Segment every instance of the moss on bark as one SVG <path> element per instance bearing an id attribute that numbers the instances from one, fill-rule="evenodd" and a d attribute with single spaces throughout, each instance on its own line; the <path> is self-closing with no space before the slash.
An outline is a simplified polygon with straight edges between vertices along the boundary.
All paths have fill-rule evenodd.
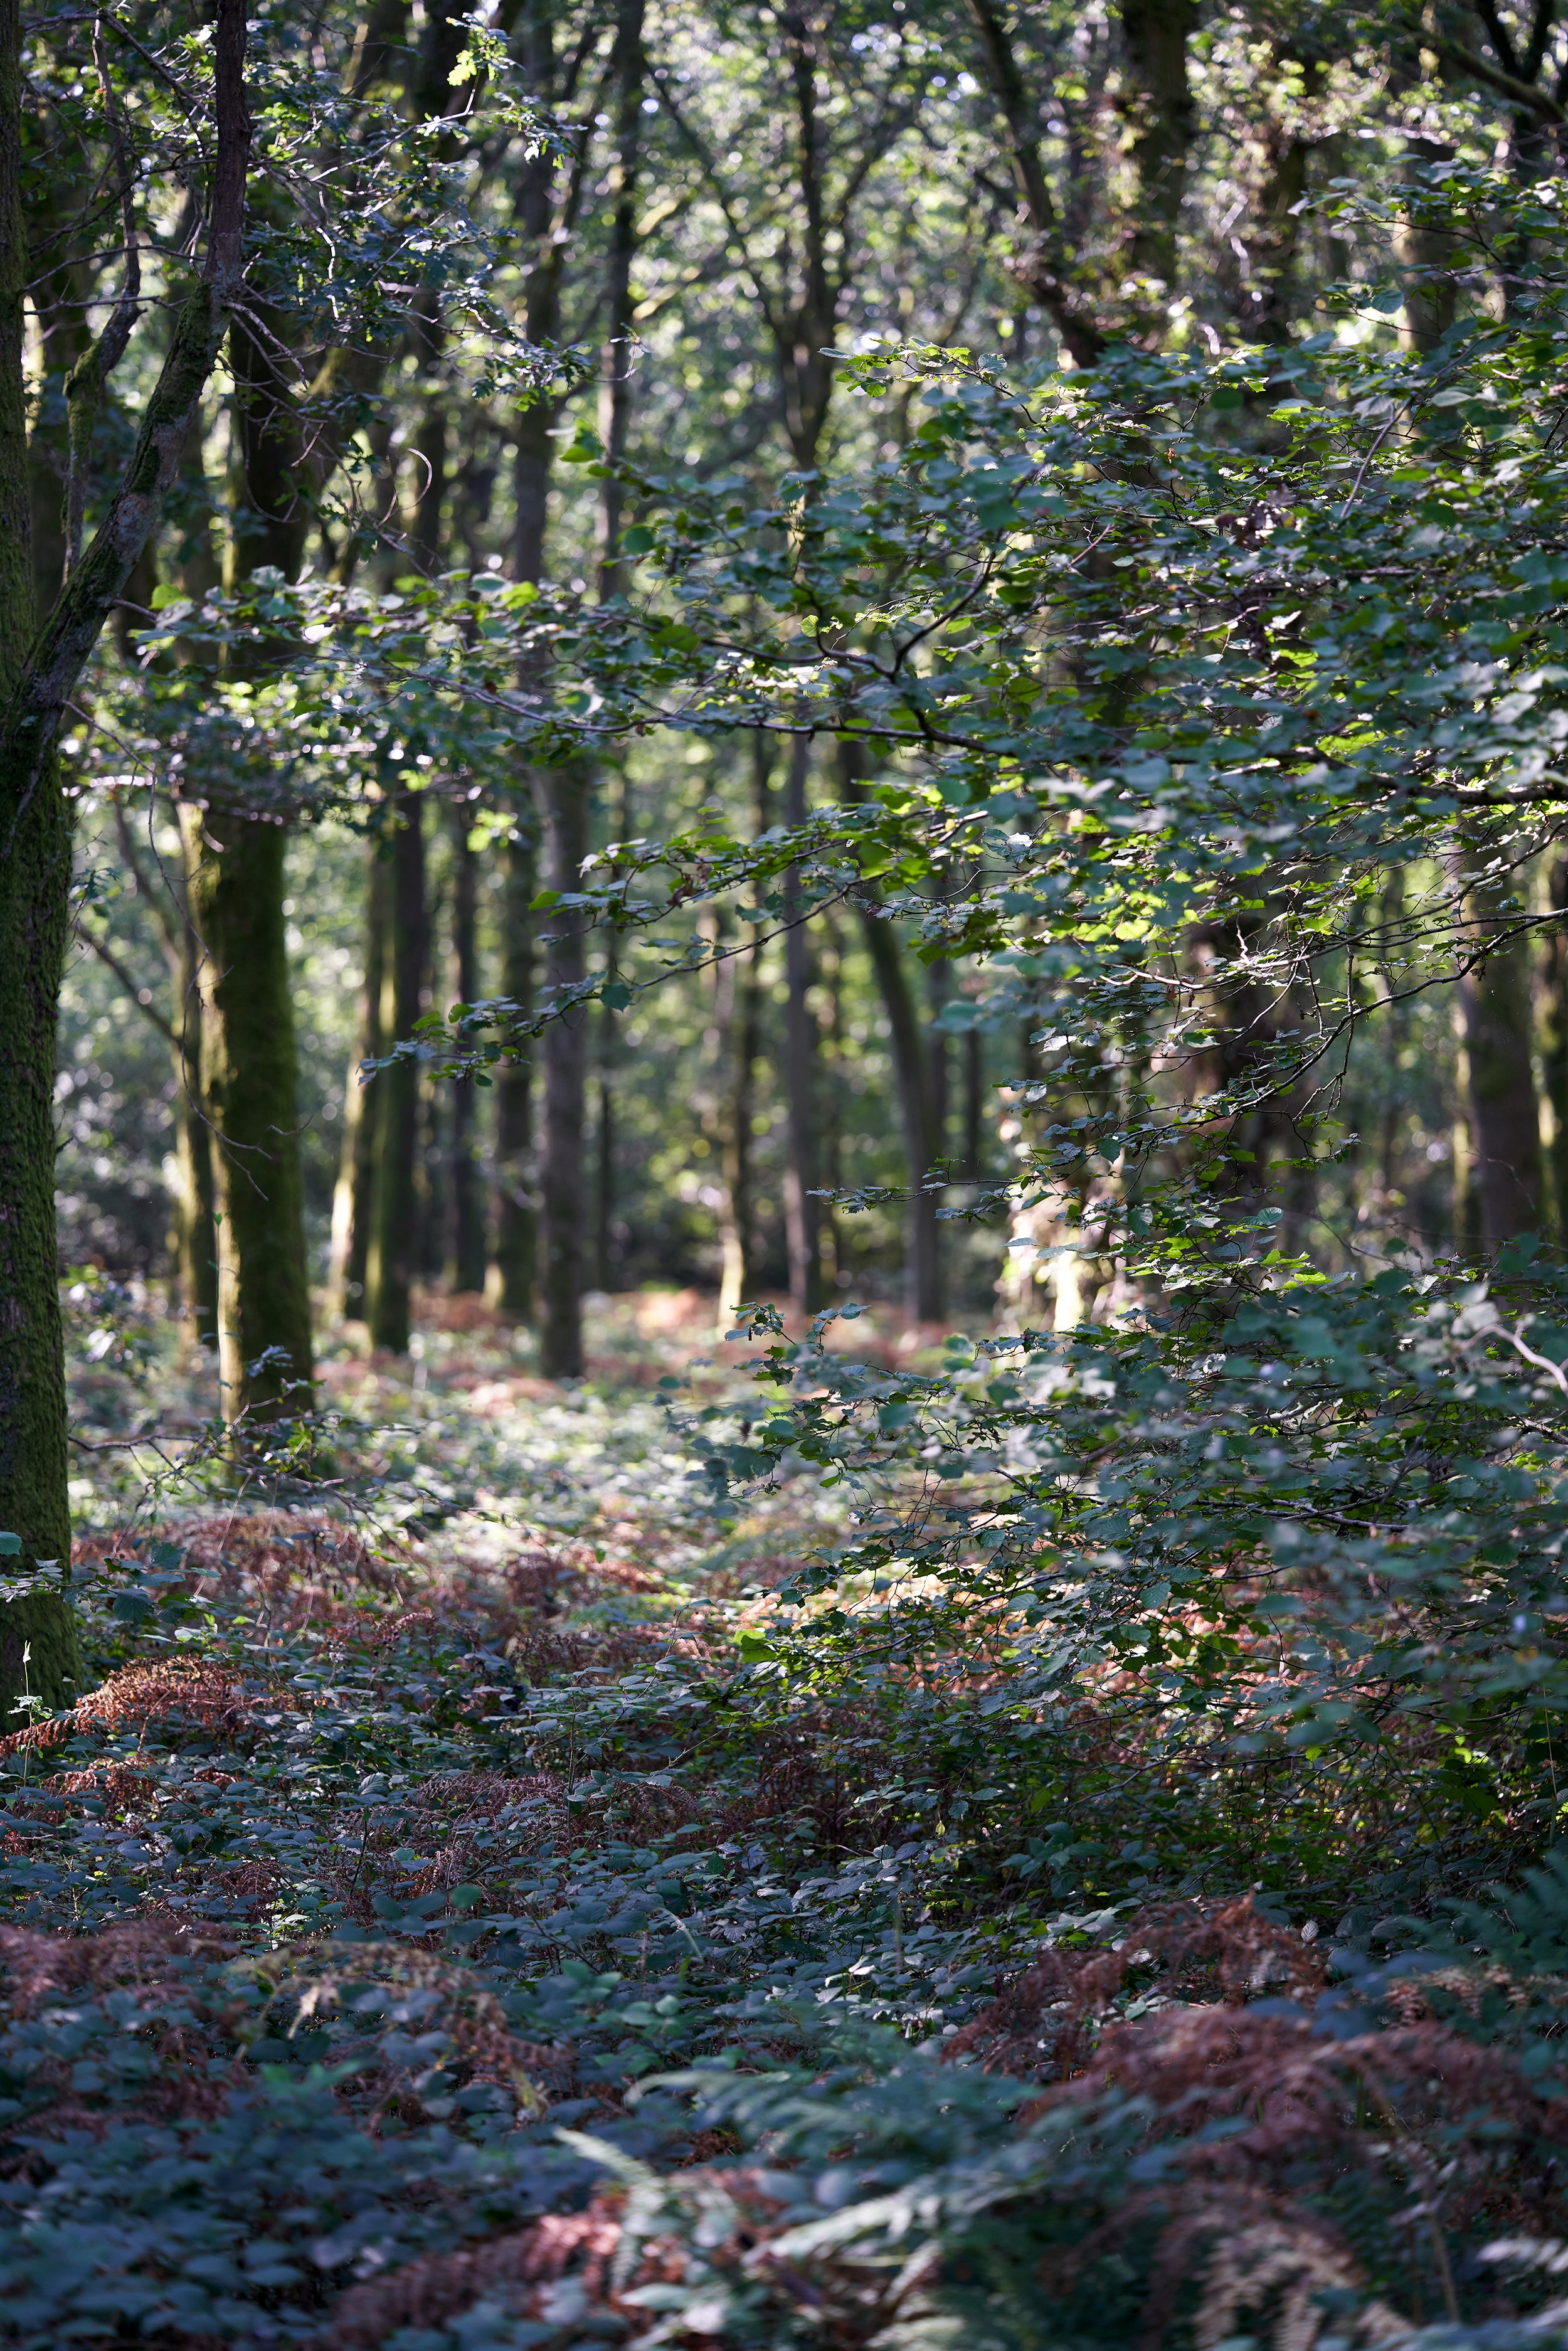
<path id="1" fill-rule="evenodd" d="M 193 921 L 204 950 L 203 978 L 204 1092 L 214 1139 L 214 1191 L 217 1221 L 220 1315 L 219 1354 L 226 1417 L 303 1408 L 310 1403 L 311 1333 L 298 1136 L 297 1064 L 284 916 L 286 829 L 268 820 L 226 812 L 221 841 L 197 810 L 183 809 Z"/>

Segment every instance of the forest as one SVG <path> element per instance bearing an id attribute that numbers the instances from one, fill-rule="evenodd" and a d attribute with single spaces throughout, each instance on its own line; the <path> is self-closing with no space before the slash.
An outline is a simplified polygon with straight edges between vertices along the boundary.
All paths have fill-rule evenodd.
<path id="1" fill-rule="evenodd" d="M 1547 0 L 0 0 L 0 2346 L 350 2351 L 1551 2351 L 1568 2338 L 1568 18 Z"/>

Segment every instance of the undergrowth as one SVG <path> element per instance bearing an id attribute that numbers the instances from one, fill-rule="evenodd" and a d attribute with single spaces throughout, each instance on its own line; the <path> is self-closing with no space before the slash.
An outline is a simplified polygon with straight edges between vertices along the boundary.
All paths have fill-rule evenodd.
<path id="1" fill-rule="evenodd" d="M 687 1375 L 691 1332 L 620 1324 L 621 1358 L 576 1392 L 545 1388 L 495 1329 L 428 1336 L 417 1386 L 344 1353 L 308 1429 L 262 1431 L 236 1466 L 121 1304 L 78 1397 L 88 1471 L 72 1586 L 92 1665 L 79 1704 L 5 1738 L 0 1951 L 0 2339 L 18 2346 L 293 2344 L 444 2351 L 683 2343 L 1022 2351 L 1036 2346 L 1513 2346 L 1568 2336 L 1563 2019 L 1568 2004 L 1568 1875 L 1533 1718 L 1391 1716 L 1377 1740 L 1279 1750 L 1155 1707 L 1142 1656 L 1052 1682 L 1022 1671 L 1017 1618 L 984 1586 L 918 1590 L 947 1628 L 900 1659 L 835 1467 L 780 1447 L 770 1483 L 739 1495 L 713 1475 L 711 1430 L 747 1408 L 733 1359 Z M 920 1376 L 888 1345 L 870 1353 L 881 1423 Z M 771 1424 L 803 1374 L 761 1364 Z"/>

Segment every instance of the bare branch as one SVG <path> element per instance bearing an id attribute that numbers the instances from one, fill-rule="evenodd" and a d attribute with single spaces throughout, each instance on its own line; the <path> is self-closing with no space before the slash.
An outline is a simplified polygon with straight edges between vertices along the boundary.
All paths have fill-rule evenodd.
<path id="1" fill-rule="evenodd" d="M 64 570 L 68 580 L 80 558 L 93 432 L 101 395 L 109 377 L 127 348 L 139 309 L 141 263 L 134 215 L 132 168 L 104 47 L 101 15 L 93 25 L 92 51 L 101 89 L 122 227 L 124 263 L 120 294 L 99 337 L 70 373 L 66 385 L 68 454 L 68 460 Z"/>
<path id="2" fill-rule="evenodd" d="M 112 973 L 140 1010 L 177 1052 L 183 1052 L 183 1042 L 171 1023 L 150 1000 L 150 992 L 141 988 L 133 975 L 107 943 L 84 924 L 78 924 L 78 935 Z"/>

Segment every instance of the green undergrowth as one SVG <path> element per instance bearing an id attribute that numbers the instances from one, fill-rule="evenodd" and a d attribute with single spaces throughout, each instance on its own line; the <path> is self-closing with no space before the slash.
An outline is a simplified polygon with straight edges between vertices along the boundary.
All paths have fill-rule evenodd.
<path id="1" fill-rule="evenodd" d="M 1449 1606 L 1472 1628 L 1486 1577 L 1396 1594 L 1403 1667 L 1325 1602 L 1296 1669 L 1293 1728 L 1272 1732 L 1285 1664 L 1259 1649 L 1285 1591 L 1340 1589 L 1291 1563 L 1281 1587 L 1250 1581 L 1219 1526 L 1259 1479 L 1291 1486 L 1281 1433 L 1310 1420 L 1300 1387 L 1281 1402 L 1291 1301 L 1232 1318 L 1232 1353 L 1203 1333 L 1087 1333 L 1037 1357 L 1007 1339 L 900 1356 L 895 1345 L 829 1354 L 767 1326 L 723 1361 L 676 1318 L 651 1335 L 623 1309 L 626 1360 L 549 1389 L 495 1327 L 425 1334 L 421 1359 L 400 1371 L 344 1347 L 309 1426 L 255 1432 L 225 1452 L 132 1302 L 99 1290 L 80 1343 L 84 1491 L 73 1591 L 89 1658 L 89 1689 L 5 1743 L 0 1964 L 0 2340 L 26 2345 L 388 2344 L 393 2351 L 502 2351 L 502 2346 L 1555 2343 L 1568 2012 L 1568 1861 L 1559 1859 L 1551 1677 L 1437 1686 L 1417 1660 Z M 1338 1494 L 1361 1591 L 1391 1554 L 1365 1545 L 1367 1480 L 1392 1489 L 1390 1395 L 1356 1364 L 1458 1350 L 1471 1389 L 1434 1371 L 1419 1440 L 1434 1461 L 1435 1416 L 1463 1411 L 1475 1461 L 1451 1477 L 1539 1553 L 1556 1489 L 1521 1418 L 1553 1411 L 1551 1378 L 1500 1345 L 1491 1375 L 1485 1294 L 1312 1292 L 1296 1360 L 1338 1383 L 1319 1490 Z M 1140 1460 L 1187 1479 L 1184 1538 L 1229 1562 L 1203 1593 L 1184 1587 L 1173 1519 L 1154 1599 L 1127 1514 Z M 1018 1500 L 1069 1490 L 1063 1447 L 1103 1468 L 1093 1508 L 1122 1512 L 1123 1550 L 1093 1521 L 1088 1482 L 1044 1536 Z M 1507 1486 L 1488 1489 L 1481 1422 L 1507 1427 Z M 1245 1410 L 1209 1392 L 1253 1366 Z"/>

